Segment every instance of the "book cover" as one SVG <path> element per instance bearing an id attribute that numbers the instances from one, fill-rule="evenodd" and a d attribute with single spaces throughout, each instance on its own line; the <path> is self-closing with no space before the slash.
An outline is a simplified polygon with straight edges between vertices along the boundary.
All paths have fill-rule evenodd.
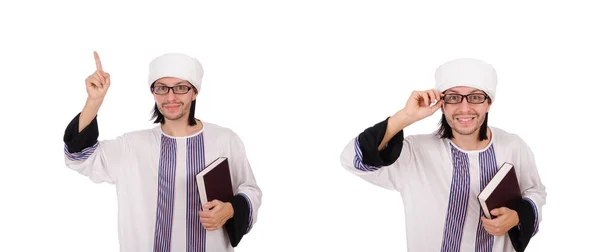
<path id="1" fill-rule="evenodd" d="M 216 199 L 226 203 L 233 198 L 233 190 L 228 159 L 224 157 L 219 157 L 211 163 L 204 169 L 196 175 L 196 177 L 201 204 L 203 205 L 208 202 Z"/>
<path id="2" fill-rule="evenodd" d="M 478 199 L 485 216 L 489 219 L 495 218 L 495 216 L 491 216 L 490 211 L 497 208 L 505 207 L 516 210 L 522 201 L 522 196 L 515 169 L 513 164 L 505 162 L 500 168 L 494 177 L 490 181 L 478 196 Z"/>

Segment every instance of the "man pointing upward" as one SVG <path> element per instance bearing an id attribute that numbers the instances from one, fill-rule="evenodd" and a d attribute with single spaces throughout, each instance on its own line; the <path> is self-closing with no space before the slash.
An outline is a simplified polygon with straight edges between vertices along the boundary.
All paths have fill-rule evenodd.
<path id="1" fill-rule="evenodd" d="M 150 62 L 148 72 L 148 89 L 155 99 L 153 121 L 158 124 L 154 128 L 125 133 L 114 139 L 98 140 L 99 135 L 97 114 L 111 83 L 110 75 L 104 71 L 98 54 L 94 52 L 96 71 L 85 80 L 88 97 L 82 111 L 67 125 L 64 135 L 64 153 L 66 166 L 97 183 L 108 183 L 116 186 L 118 205 L 120 251 L 231 251 L 251 229 L 256 222 L 258 210 L 261 204 L 262 192 L 256 182 L 241 139 L 230 129 L 194 118 L 196 99 L 202 83 L 203 69 L 199 61 L 185 54 L 171 53 L 158 56 Z M 201 207 L 195 177 L 201 170 L 218 157 L 227 157 L 230 165 L 234 197 L 230 202 L 212 201 Z"/>

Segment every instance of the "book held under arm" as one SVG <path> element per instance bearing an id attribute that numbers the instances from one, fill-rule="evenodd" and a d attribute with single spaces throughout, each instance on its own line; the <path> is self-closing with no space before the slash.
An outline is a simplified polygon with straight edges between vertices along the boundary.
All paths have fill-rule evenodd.
<path id="1" fill-rule="evenodd" d="M 196 179 L 201 203 L 203 205 L 215 199 L 225 202 L 230 201 L 234 196 L 228 160 L 226 157 L 219 157 L 207 166 L 201 172 L 196 175 Z"/>
<path id="2" fill-rule="evenodd" d="M 478 199 L 485 216 L 489 219 L 496 218 L 490 214 L 490 211 L 497 208 L 506 207 L 516 211 L 522 201 L 522 196 L 515 169 L 512 164 L 505 162 L 494 176 L 478 196 Z"/>

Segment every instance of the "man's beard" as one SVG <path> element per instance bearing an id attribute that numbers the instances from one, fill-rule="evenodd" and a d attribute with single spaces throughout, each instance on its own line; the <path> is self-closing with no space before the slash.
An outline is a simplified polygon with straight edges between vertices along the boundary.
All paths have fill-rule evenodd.
<path id="1" fill-rule="evenodd" d="M 468 113 L 466 114 L 457 114 L 452 116 L 450 121 L 448 122 L 452 129 L 457 133 L 461 135 L 471 135 L 476 133 L 480 128 L 484 121 L 485 117 L 481 117 L 478 113 Z M 468 128 L 462 127 L 460 123 L 460 122 L 455 118 L 459 116 L 470 116 L 474 117 L 472 124 L 472 126 Z"/>
<path id="2" fill-rule="evenodd" d="M 167 110 L 163 107 L 168 104 L 165 104 L 161 105 L 160 110 L 164 117 L 164 118 L 169 120 L 174 121 L 181 119 L 182 117 L 186 115 L 187 111 L 188 113 L 191 106 L 191 103 L 183 104 L 185 103 L 179 102 L 181 103 L 177 103 L 177 104 L 181 105 L 181 112 L 175 115 L 171 115 L 164 113 L 166 112 L 161 109 L 163 109 Z"/>

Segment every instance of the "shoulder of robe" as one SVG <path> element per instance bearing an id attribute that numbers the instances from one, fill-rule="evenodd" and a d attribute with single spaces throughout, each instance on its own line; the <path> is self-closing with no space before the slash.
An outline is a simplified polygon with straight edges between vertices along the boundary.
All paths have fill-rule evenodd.
<path id="1" fill-rule="evenodd" d="M 127 132 L 123 134 L 116 138 L 120 138 L 124 140 L 130 140 L 134 141 L 141 140 L 147 140 L 160 135 L 161 133 L 160 129 L 158 127 L 160 126 L 156 126 L 151 128 L 138 130 Z"/>
<path id="2" fill-rule="evenodd" d="M 203 130 L 207 136 L 209 134 L 223 141 L 231 142 L 230 141 L 239 139 L 238 135 L 231 128 L 213 123 L 207 122 L 203 122 L 204 126 Z"/>
<path id="3" fill-rule="evenodd" d="M 430 133 L 428 134 L 417 134 L 405 136 L 404 141 L 408 143 L 411 147 L 412 148 L 419 148 L 419 146 L 425 146 L 427 147 L 435 145 L 440 144 L 443 140 L 434 133 Z"/>
<path id="4" fill-rule="evenodd" d="M 518 148 L 522 147 L 522 145 L 526 144 L 524 140 L 517 134 L 512 132 L 506 131 L 506 130 L 494 127 L 490 127 L 494 135 L 493 136 L 495 142 L 504 147 L 513 148 Z"/>

